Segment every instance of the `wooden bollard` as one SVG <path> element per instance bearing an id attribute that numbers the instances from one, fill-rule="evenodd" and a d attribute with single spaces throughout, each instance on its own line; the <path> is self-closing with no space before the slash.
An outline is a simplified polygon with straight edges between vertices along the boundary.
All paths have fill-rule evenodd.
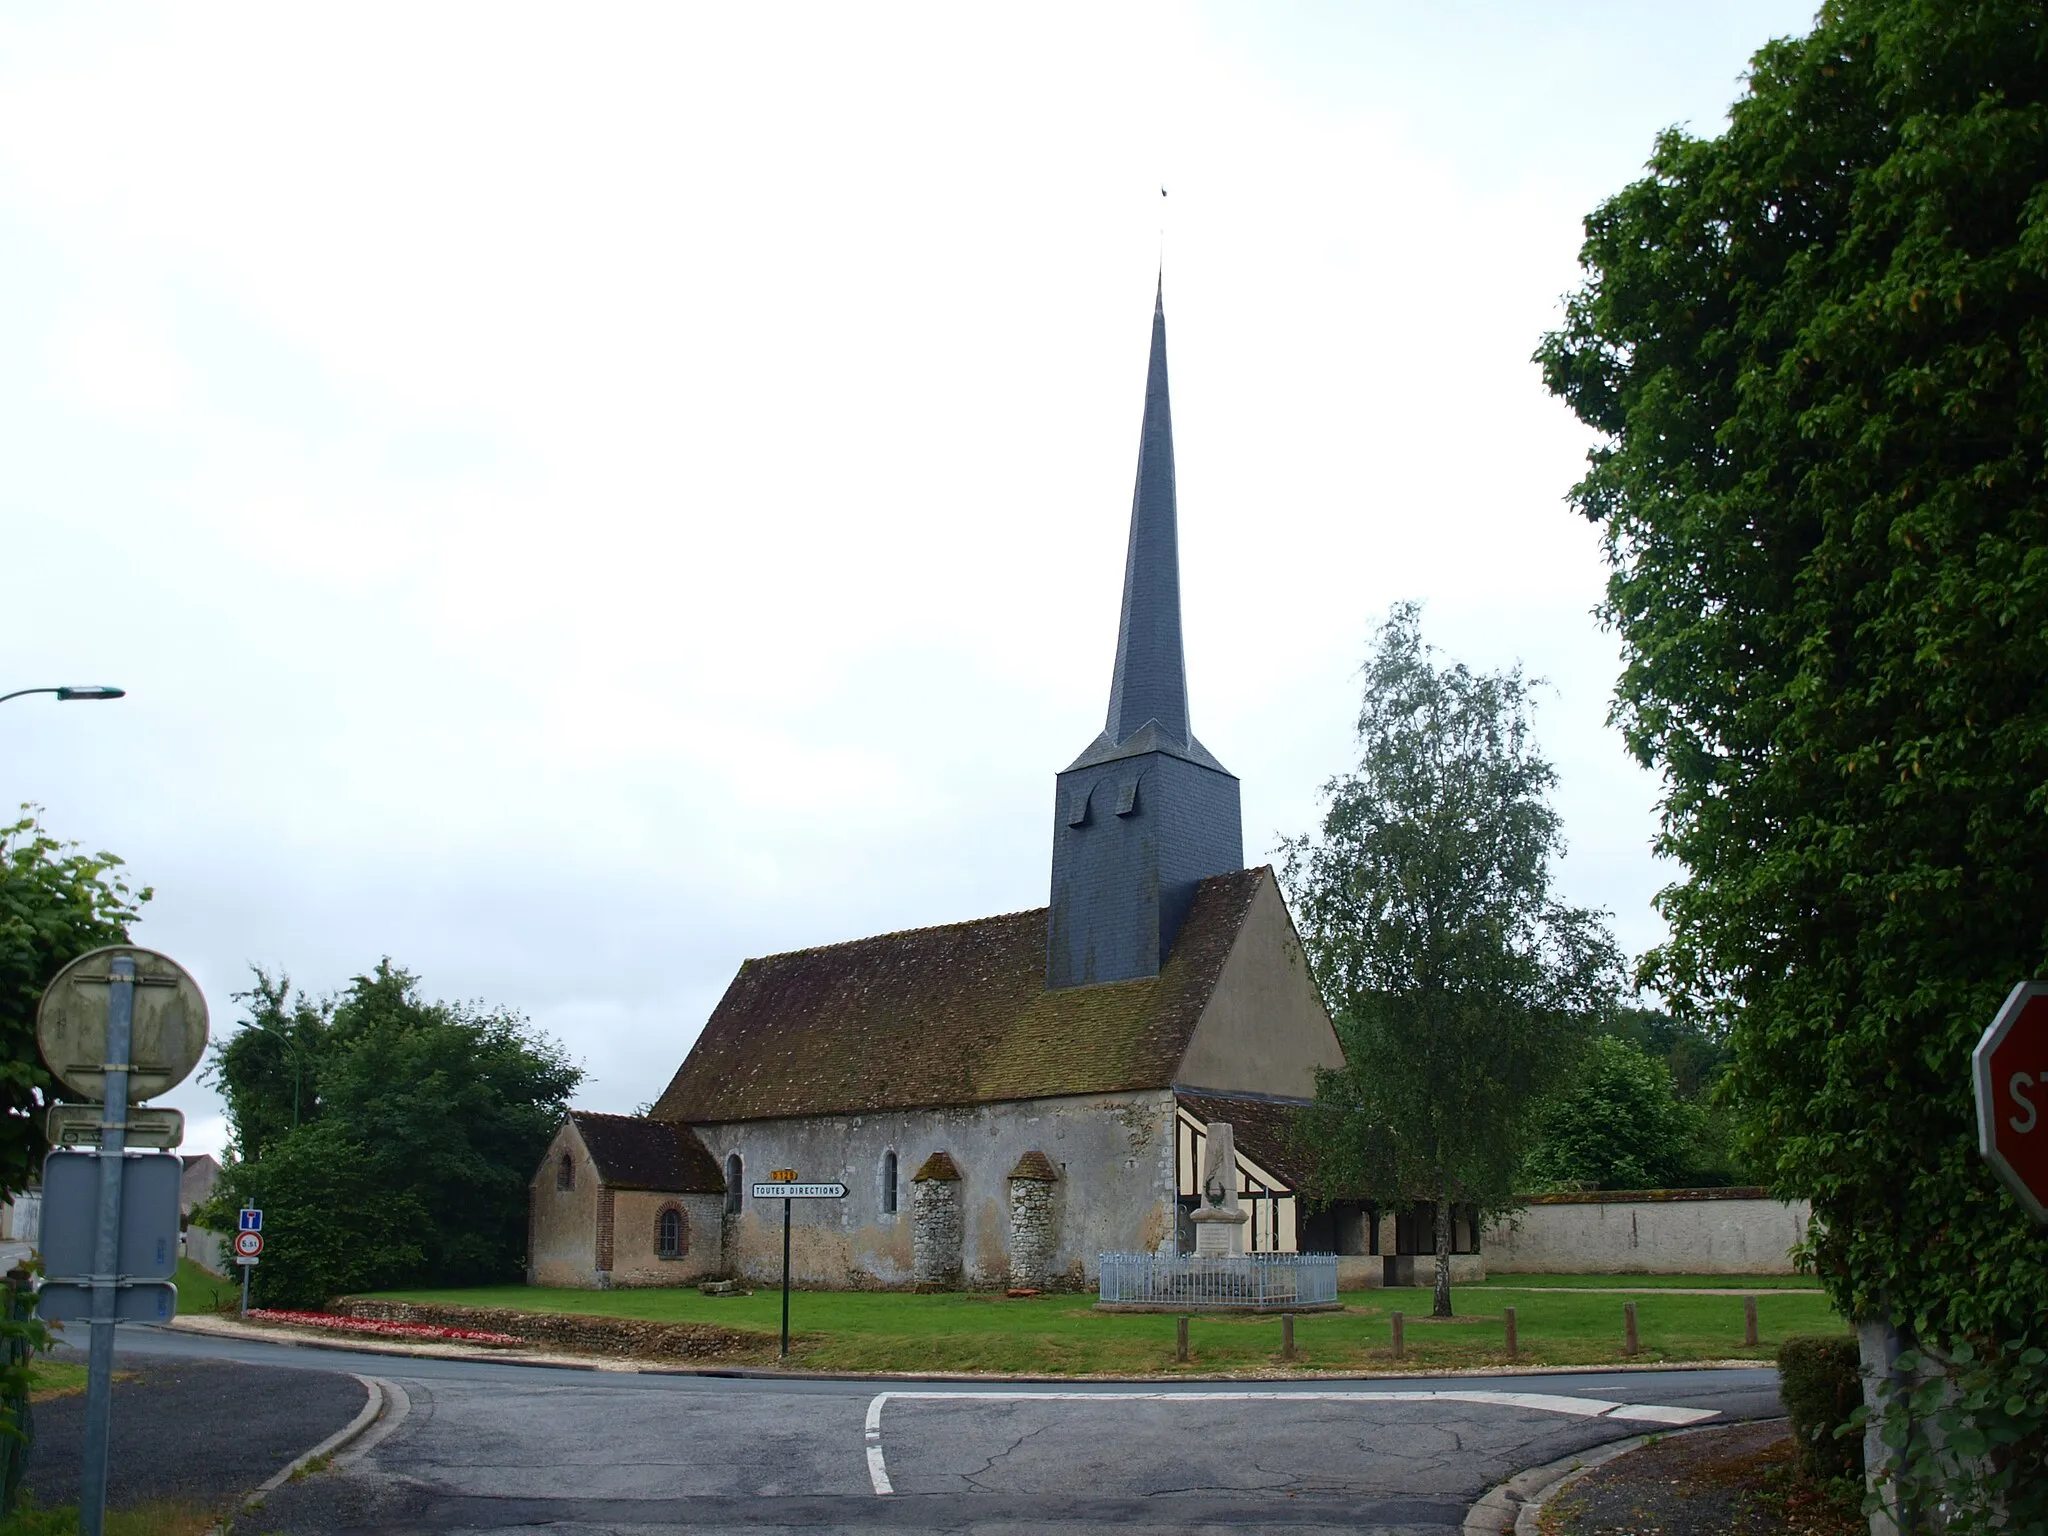
<path id="1" fill-rule="evenodd" d="M 1293 1314 L 1282 1314 L 1282 1358 L 1290 1361 L 1296 1358 L 1295 1331 L 1295 1318 Z"/>
<path id="2" fill-rule="evenodd" d="M 1744 1345 L 1754 1347 L 1759 1344 L 1758 1300 L 1754 1294 L 1744 1297 Z"/>
<path id="3" fill-rule="evenodd" d="M 1186 1362 L 1189 1357 L 1189 1316 L 1183 1315 L 1176 1318 L 1176 1349 L 1177 1361 Z"/>
<path id="4" fill-rule="evenodd" d="M 1515 1306 L 1504 1307 L 1503 1317 L 1504 1325 L 1505 1351 L 1508 1359 L 1514 1361 L 1518 1354 L 1517 1312 Z"/>
<path id="5" fill-rule="evenodd" d="M 1404 1317 L 1400 1311 L 1394 1311 L 1391 1315 L 1392 1354 L 1397 1360 L 1404 1357 Z"/>
<path id="6" fill-rule="evenodd" d="M 1625 1336 L 1623 1354 L 1632 1356 L 1639 1352 L 1639 1341 L 1637 1304 L 1633 1302 L 1624 1303 L 1624 1320 Z"/>

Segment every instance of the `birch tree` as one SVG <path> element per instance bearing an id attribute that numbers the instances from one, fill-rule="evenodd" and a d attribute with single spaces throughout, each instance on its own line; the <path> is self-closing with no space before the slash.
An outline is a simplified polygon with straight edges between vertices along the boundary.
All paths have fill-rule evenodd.
<path id="1" fill-rule="evenodd" d="M 1303 1123 L 1322 1193 L 1343 1190 L 1389 1205 L 1432 1204 L 1436 1217 L 1435 1316 L 1451 1316 L 1450 1253 L 1453 1207 L 1475 1205 L 1483 1218 L 1510 1208 L 1537 1101 L 1569 1071 L 1594 1021 L 1618 996 L 1621 964 L 1603 913 L 1567 905 L 1552 895 L 1552 865 L 1564 847 L 1560 820 L 1549 799 L 1557 776 L 1530 736 L 1531 685 L 1518 670 L 1484 674 L 1438 659 L 1422 639 L 1417 606 L 1403 603 L 1392 610 L 1365 668 L 1356 769 L 1329 782 L 1320 832 L 1285 844 L 1284 872 L 1308 952 L 1344 1045 L 1347 1066 L 1319 1076 L 1317 1105 Z"/>

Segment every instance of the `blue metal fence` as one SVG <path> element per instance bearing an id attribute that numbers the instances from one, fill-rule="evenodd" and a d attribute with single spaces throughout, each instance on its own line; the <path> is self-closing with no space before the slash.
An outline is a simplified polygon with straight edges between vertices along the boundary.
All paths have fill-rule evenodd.
<path id="1" fill-rule="evenodd" d="M 1099 1257 L 1099 1298 L 1102 1303 L 1187 1308 L 1271 1308 L 1335 1304 L 1337 1300 L 1337 1257 L 1333 1254 L 1264 1253 L 1224 1257 L 1189 1254 L 1102 1253 Z"/>

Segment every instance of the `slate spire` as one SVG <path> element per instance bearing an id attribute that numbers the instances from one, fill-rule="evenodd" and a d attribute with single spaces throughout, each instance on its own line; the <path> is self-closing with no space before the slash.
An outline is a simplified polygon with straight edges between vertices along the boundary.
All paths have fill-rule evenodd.
<path id="1" fill-rule="evenodd" d="M 1155 295 L 1149 366 L 1115 662 L 1106 728 L 1057 778 L 1047 959 L 1048 988 L 1120 982 L 1160 974 L 1201 880 L 1243 866 L 1239 783 L 1191 734 L 1181 627 L 1175 474 L 1166 359 L 1162 287 Z"/>
<path id="2" fill-rule="evenodd" d="M 1156 721 L 1164 738 L 1184 748 L 1191 742 L 1178 575 L 1176 482 L 1168 381 L 1162 274 L 1156 292 L 1138 462 L 1132 508 L 1119 630 L 1106 727 L 1110 741 L 1121 744 L 1150 722 Z"/>

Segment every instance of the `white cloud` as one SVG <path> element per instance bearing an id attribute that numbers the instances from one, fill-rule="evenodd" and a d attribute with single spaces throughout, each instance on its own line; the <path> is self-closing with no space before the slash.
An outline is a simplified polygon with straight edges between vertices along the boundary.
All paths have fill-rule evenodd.
<path id="1" fill-rule="evenodd" d="M 1244 778 L 1249 853 L 1309 824 L 1318 784 L 1343 766 L 1363 645 L 1393 599 L 1424 598 L 1431 638 L 1476 665 L 1525 664 L 1557 685 L 1540 727 L 1563 772 L 1573 894 L 1611 906 L 1631 946 L 1652 940 L 1651 784 L 1601 722 L 1617 656 L 1588 618 L 1603 579 L 1594 534 L 1561 506 L 1586 442 L 1527 362 L 1574 274 L 1579 217 L 1633 173 L 1666 122 L 1716 120 L 1752 47 L 1805 12 L 1765 1 L 1682 13 L 1646 1 L 1581 8 L 787 7 L 61 8 L 0 16 L 0 517 L 18 571 L 0 627 L 11 680 L 122 682 L 131 699 L 101 711 L 7 706 L 5 792 L 47 803 L 53 828 L 122 851 L 160 891 L 141 936 L 195 966 L 225 1023 L 250 961 L 330 989 L 389 952 L 437 992 L 522 1005 L 591 1065 L 590 1104 L 619 1110 L 652 1096 L 743 955 L 1042 902 L 1050 777 L 1095 730 L 1106 692 L 1154 267 L 1165 227 L 1193 699 L 1202 738 Z"/>

